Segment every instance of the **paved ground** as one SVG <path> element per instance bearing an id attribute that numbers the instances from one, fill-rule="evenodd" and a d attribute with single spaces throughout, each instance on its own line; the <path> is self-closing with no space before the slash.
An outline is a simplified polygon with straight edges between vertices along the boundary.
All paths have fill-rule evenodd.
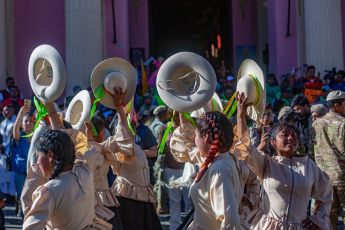
<path id="1" fill-rule="evenodd" d="M 23 221 L 22 221 L 21 217 L 16 216 L 15 213 L 15 207 L 13 206 L 6 206 L 4 210 L 3 209 L 5 217 L 6 221 L 6 222 L 5 226 L 7 230 L 21 230 Z M 168 215 L 161 215 L 159 216 L 163 227 L 163 230 L 169 230 L 169 221 L 170 215 L 166 214 Z"/>
<path id="2" fill-rule="evenodd" d="M 13 206 L 8 206 L 3 210 L 6 220 L 6 224 L 5 226 L 7 230 L 18 230 L 22 229 L 22 221 L 21 217 L 17 217 L 15 214 L 15 207 Z M 169 230 L 169 220 L 170 216 L 168 215 L 161 215 L 159 216 L 163 227 L 163 230 Z M 344 229 L 344 226 L 343 225 L 339 226 L 338 230 Z M 341 217 L 339 217 L 339 221 L 341 221 Z"/>

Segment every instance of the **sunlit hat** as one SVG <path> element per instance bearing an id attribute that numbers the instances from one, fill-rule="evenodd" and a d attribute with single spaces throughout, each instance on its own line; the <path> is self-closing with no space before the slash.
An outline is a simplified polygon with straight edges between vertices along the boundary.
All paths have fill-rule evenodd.
<path id="1" fill-rule="evenodd" d="M 110 108 L 115 108 L 114 100 L 110 94 L 114 94 L 113 87 L 121 87 L 125 94 L 123 100 L 123 104 L 127 104 L 133 96 L 135 92 L 137 84 L 137 72 L 131 63 L 125 60 L 120 58 L 111 58 L 103 61 L 96 66 L 93 71 L 91 77 L 91 86 L 94 94 L 100 86 L 103 86 L 104 93 L 103 97 L 99 102 Z"/>
<path id="2" fill-rule="evenodd" d="M 86 121 L 90 120 L 91 106 L 91 99 L 88 91 L 86 90 L 82 90 L 74 97 L 68 107 L 66 112 L 65 119 L 67 121 L 72 125 L 73 129 L 79 130 L 80 131 L 84 131 L 85 127 L 84 126 L 84 121 Z"/>
<path id="3" fill-rule="evenodd" d="M 262 71 L 258 64 L 252 60 L 247 59 L 242 62 L 239 70 L 237 78 L 237 90 L 239 93 L 244 92 L 245 96 L 249 96 L 248 97 L 247 103 L 253 103 L 253 105 L 248 107 L 247 114 L 251 119 L 255 120 L 259 120 L 262 116 L 265 109 L 266 101 L 266 93 L 264 76 Z"/>
<path id="4" fill-rule="evenodd" d="M 39 45 L 32 53 L 29 62 L 28 70 L 29 80 L 33 91 L 38 98 L 42 101 L 46 102 L 50 102 L 54 101 L 61 95 L 65 88 L 66 82 L 66 75 L 65 66 L 63 60 L 57 50 L 53 47 L 49 45 Z"/>
<path id="5" fill-rule="evenodd" d="M 194 53 L 188 52 L 180 52 L 167 59 L 162 65 L 158 72 L 156 84 L 157 90 L 160 97 L 167 106 L 179 112 L 191 112 L 199 109 L 205 105 L 209 101 L 210 101 L 215 91 L 217 81 L 215 71 L 209 62 L 204 58 Z"/>
<path id="6" fill-rule="evenodd" d="M 204 106 L 201 108 L 191 113 L 191 117 L 198 118 L 202 116 L 204 114 L 211 111 L 219 111 L 219 112 L 223 110 L 223 106 L 221 101 L 217 93 L 214 93 L 211 100 Z"/>

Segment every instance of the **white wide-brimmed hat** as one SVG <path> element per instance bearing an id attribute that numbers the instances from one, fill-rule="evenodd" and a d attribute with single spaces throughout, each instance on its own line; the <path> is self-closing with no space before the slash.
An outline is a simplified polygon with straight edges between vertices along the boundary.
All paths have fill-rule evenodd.
<path id="1" fill-rule="evenodd" d="M 216 88 L 217 78 L 214 70 L 210 63 L 204 58 L 194 53 L 188 52 L 180 52 L 170 57 L 163 63 L 158 72 L 156 84 L 158 93 L 160 97 L 167 106 L 179 112 L 191 112 L 199 109 L 211 100 Z"/>
<path id="2" fill-rule="evenodd" d="M 249 59 L 245 59 L 242 63 L 239 70 L 237 78 L 237 90 L 239 93 L 244 92 L 245 96 L 249 96 L 248 97 L 247 103 L 253 103 L 253 105 L 248 107 L 247 114 L 251 119 L 255 120 L 259 120 L 262 116 L 265 109 L 266 99 L 266 95 L 265 82 L 263 73 L 261 69 L 255 61 Z"/>
<path id="3" fill-rule="evenodd" d="M 198 118 L 199 118 L 204 114 L 211 111 L 219 111 L 219 112 L 223 110 L 223 106 L 221 101 L 217 93 L 214 93 L 211 100 L 204 106 L 201 108 L 191 113 L 191 117 Z"/>
<path id="4" fill-rule="evenodd" d="M 83 132 L 85 128 L 83 123 L 90 120 L 91 106 L 91 99 L 88 91 L 86 90 L 82 90 L 73 98 L 68 107 L 66 112 L 65 119 L 67 121 L 72 125 L 73 129 Z"/>
<path id="5" fill-rule="evenodd" d="M 104 86 L 105 91 L 103 97 L 99 102 L 110 108 L 115 108 L 114 100 L 110 94 L 114 94 L 113 87 L 121 87 L 125 94 L 123 100 L 123 104 L 126 105 L 130 101 L 134 94 L 136 89 L 137 83 L 137 72 L 131 63 L 123 59 L 119 58 L 111 58 L 103 61 L 96 66 L 93 71 L 91 77 L 91 86 L 94 94 L 100 86 Z"/>
<path id="6" fill-rule="evenodd" d="M 57 50 L 53 47 L 49 45 L 39 45 L 32 53 L 29 62 L 28 71 L 30 83 L 33 91 L 38 98 L 42 101 L 46 102 L 50 102 L 54 101 L 61 95 L 65 88 L 66 82 L 66 73 L 65 66 L 63 60 Z"/>

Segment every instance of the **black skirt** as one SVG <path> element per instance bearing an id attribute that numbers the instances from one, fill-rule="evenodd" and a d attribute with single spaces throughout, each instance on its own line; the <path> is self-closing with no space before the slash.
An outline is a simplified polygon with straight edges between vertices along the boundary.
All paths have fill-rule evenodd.
<path id="1" fill-rule="evenodd" d="M 119 211 L 119 207 L 112 207 L 104 206 L 107 208 L 111 210 L 115 214 L 113 218 L 108 221 L 108 223 L 112 224 L 113 226 L 112 230 L 123 230 L 123 229 L 120 217 Z"/>
<path id="2" fill-rule="evenodd" d="M 160 221 L 153 204 L 149 202 L 145 202 L 129 199 L 122 197 L 117 197 L 121 207 L 118 207 L 119 214 L 123 230 L 162 230 L 162 225 L 161 227 Z"/>

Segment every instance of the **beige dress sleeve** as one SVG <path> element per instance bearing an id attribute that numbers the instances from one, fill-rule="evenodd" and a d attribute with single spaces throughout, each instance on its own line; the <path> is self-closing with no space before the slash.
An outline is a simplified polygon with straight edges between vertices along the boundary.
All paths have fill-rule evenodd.
<path id="1" fill-rule="evenodd" d="M 221 230 L 226 229 L 235 229 L 236 226 L 240 225 L 240 217 L 238 211 L 238 206 L 235 199 L 235 195 L 233 189 L 233 183 L 230 177 L 224 172 L 222 174 L 221 170 L 218 170 L 213 173 L 211 181 L 210 189 L 211 199 L 211 205 L 216 215 L 217 220 L 221 221 Z"/>
<path id="2" fill-rule="evenodd" d="M 32 206 L 30 210 L 25 217 L 23 227 L 24 230 L 41 230 L 45 228 L 52 214 L 55 207 L 55 202 L 53 196 L 53 195 L 46 187 L 42 186 L 41 186 L 34 192 L 33 197 L 33 202 Z"/>
<path id="3" fill-rule="evenodd" d="M 332 229 L 329 217 L 333 200 L 333 189 L 332 184 L 329 177 L 327 173 L 323 172 L 321 169 L 316 166 L 318 176 L 316 177 L 317 179 L 313 184 L 311 197 L 315 199 L 315 210 L 312 216 L 309 216 L 309 219 L 319 227 L 319 228 L 324 229 Z"/>
<path id="4" fill-rule="evenodd" d="M 35 190 L 40 186 L 46 183 L 48 181 L 47 180 L 43 175 L 37 165 L 33 164 L 30 168 L 28 172 L 27 177 L 24 184 L 21 197 L 21 203 L 24 215 L 28 213 L 31 208 L 33 201 L 32 196 Z"/>
<path id="5" fill-rule="evenodd" d="M 187 162 L 193 162 L 200 165 L 204 162 L 205 158 L 201 157 L 200 151 L 199 150 L 196 146 L 194 141 L 195 137 L 195 129 L 191 123 L 189 122 L 183 124 L 175 130 L 171 138 L 170 143 L 170 149 L 176 161 L 184 163 Z"/>
<path id="6" fill-rule="evenodd" d="M 134 156 L 134 140 L 132 140 L 132 138 L 129 134 L 127 130 L 120 121 L 117 126 L 115 131 L 116 133 L 115 135 L 108 138 L 102 145 L 108 148 L 111 152 L 115 153 L 120 152 L 123 154 L 130 156 Z"/>
<path id="7" fill-rule="evenodd" d="M 234 149 L 235 154 L 239 156 L 239 159 L 244 160 L 249 166 L 253 172 L 257 175 L 259 180 L 262 182 L 265 177 L 265 173 L 267 165 L 267 155 L 263 152 L 259 152 L 256 148 L 252 146 L 248 132 L 247 130 L 245 135 L 239 139 L 239 141 L 235 144 Z"/>

